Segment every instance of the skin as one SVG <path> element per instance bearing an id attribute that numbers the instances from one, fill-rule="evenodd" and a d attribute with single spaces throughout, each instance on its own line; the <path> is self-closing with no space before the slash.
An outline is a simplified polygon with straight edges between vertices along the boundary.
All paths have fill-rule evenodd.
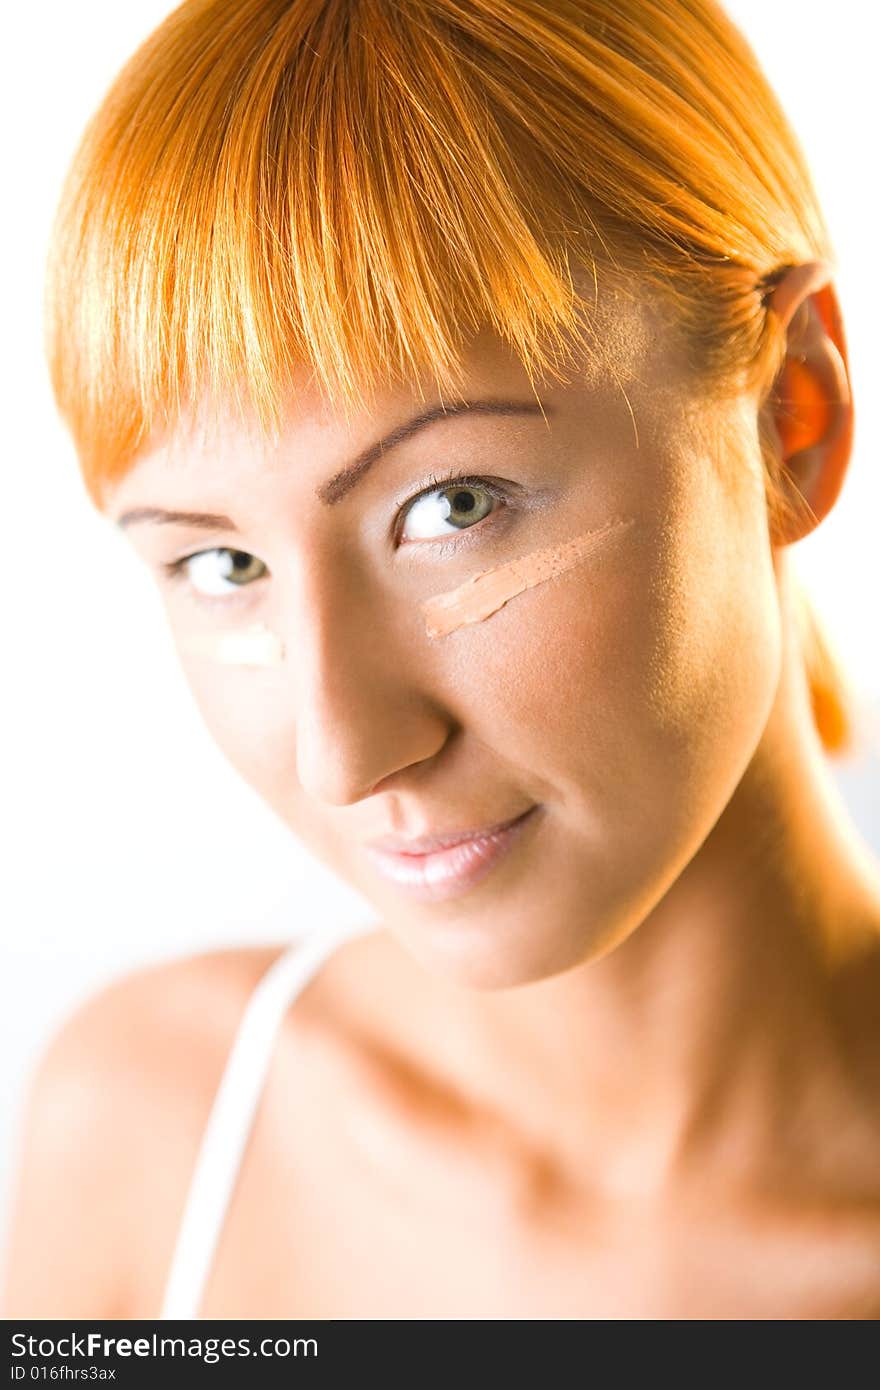
<path id="1" fill-rule="evenodd" d="M 438 637 L 449 635 L 464 624 L 483 621 L 525 589 L 552 580 L 572 566 L 592 557 L 607 541 L 618 539 L 618 528 L 632 525 L 633 518 L 613 520 L 606 526 L 529 553 L 514 560 L 478 573 L 453 590 L 433 597 L 421 606 L 429 636 Z"/>
<path id="2" fill-rule="evenodd" d="M 376 409 L 344 424 L 304 384 L 276 447 L 230 419 L 207 431 L 198 421 L 148 451 L 112 496 L 111 516 L 141 505 L 227 513 L 238 534 L 138 524 L 126 532 L 149 567 L 218 545 L 248 552 L 269 568 L 221 614 L 170 583 L 162 591 L 186 678 L 224 756 L 313 853 L 372 901 L 381 926 L 337 951 L 289 1011 L 203 1305 L 202 1316 L 869 1317 L 880 1311 L 880 876 L 834 790 L 812 722 L 790 605 L 788 547 L 829 512 L 842 486 L 852 445 L 852 407 L 836 297 L 822 266 L 790 271 L 771 301 L 790 338 L 785 404 L 707 397 L 665 312 L 643 295 L 609 300 L 606 319 L 621 386 L 587 369 L 571 385 L 542 385 L 548 417 L 447 419 L 395 447 L 335 507 L 322 506 L 314 492 L 364 446 L 424 405 L 417 393 L 389 392 Z M 92 1286 L 61 1272 L 49 1292 L 27 1273 L 53 1166 L 32 1146 L 34 1176 L 21 1194 L 8 1315 L 155 1316 L 198 1137 L 242 1006 L 275 952 L 262 949 L 197 957 L 125 980 L 79 1016 L 52 1052 L 37 1087 L 53 1097 L 62 1077 L 94 1075 L 94 1129 L 106 1135 L 129 1100 L 102 1060 L 126 1036 L 115 1078 L 138 1066 L 138 1114 L 155 1105 L 148 1143 L 165 1180 L 134 1179 L 134 1146 L 116 1136 L 97 1168 L 128 1232 L 134 1183 L 154 1214 L 152 1239 L 99 1236 Z M 360 846 L 373 836 L 487 825 L 539 804 L 543 809 L 511 853 L 463 897 L 416 904 L 375 872 Z M 437 641 L 426 632 L 421 605 L 483 571 L 620 518 L 634 520 L 594 556 Z M 519 484 L 512 504 L 440 543 L 389 541 L 391 520 L 437 466 Z M 296 657 L 258 668 L 224 664 L 193 650 L 191 638 L 266 624 Z M 485 333 L 468 348 L 467 397 L 532 397 L 523 369 Z M 757 436 L 763 420 L 813 517 L 770 528 Z M 69 1171 L 97 1183 L 94 1152 Z M 181 1046 L 194 1058 L 188 1078 L 180 1078 Z"/>

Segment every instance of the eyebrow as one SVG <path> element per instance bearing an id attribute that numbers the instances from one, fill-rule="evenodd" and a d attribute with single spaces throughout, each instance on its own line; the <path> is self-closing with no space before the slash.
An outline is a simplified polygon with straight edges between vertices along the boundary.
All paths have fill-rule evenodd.
<path id="1" fill-rule="evenodd" d="M 350 492 L 373 465 L 388 451 L 440 419 L 451 418 L 466 414 L 476 414 L 506 416 L 521 414 L 546 416 L 554 412 L 539 401 L 497 400 L 479 400 L 452 404 L 448 406 L 434 406 L 399 426 L 361 452 L 352 462 L 315 490 L 316 497 L 326 505 L 334 505 Z M 236 532 L 238 528 L 230 518 L 221 514 L 171 510 L 155 507 L 141 507 L 124 512 L 115 523 L 121 529 L 139 522 L 153 522 L 159 524 L 177 524 Z"/>

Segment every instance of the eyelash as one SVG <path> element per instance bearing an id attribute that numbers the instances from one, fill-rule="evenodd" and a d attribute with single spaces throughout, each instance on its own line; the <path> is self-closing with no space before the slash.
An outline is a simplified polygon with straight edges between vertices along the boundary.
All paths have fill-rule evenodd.
<path id="1" fill-rule="evenodd" d="M 507 491 L 498 483 L 491 479 L 477 475 L 462 475 L 450 471 L 444 473 L 431 473 L 416 494 L 406 497 L 398 506 L 398 518 L 394 526 L 394 534 L 396 539 L 403 524 L 405 512 L 411 508 L 423 497 L 436 491 L 448 489 L 455 485 L 479 487 L 504 506 L 510 501 Z M 432 540 L 423 540 L 417 543 L 437 548 L 437 553 L 441 554 L 470 542 L 459 540 L 470 532 L 475 532 L 481 529 L 490 518 L 486 517 L 475 525 L 465 528 L 454 537 Z M 489 515 L 497 515 L 497 510 Z"/>
<path id="2" fill-rule="evenodd" d="M 398 506 L 398 516 L 393 527 L 393 533 L 396 539 L 403 524 L 405 512 L 416 504 L 421 498 L 439 490 L 456 485 L 480 487 L 504 507 L 509 501 L 507 492 L 496 482 L 480 475 L 462 475 L 452 471 L 445 473 L 431 473 L 417 493 L 406 497 Z M 192 552 L 173 561 L 162 563 L 162 568 L 169 580 L 177 582 L 186 580 L 185 566 L 191 560 L 212 550 L 233 550 L 227 547 L 212 547 L 205 550 Z M 471 531 L 476 531 L 488 521 L 487 517 L 474 526 L 463 529 L 457 537 L 433 540 L 421 540 L 417 544 L 435 547 L 440 555 L 468 543 L 459 539 Z M 226 602 L 234 596 L 230 594 L 220 599 L 197 594 L 194 590 L 194 597 L 212 605 L 219 601 Z M 252 586 L 240 586 L 242 592 Z M 497 515 L 497 510 L 489 515 Z"/>

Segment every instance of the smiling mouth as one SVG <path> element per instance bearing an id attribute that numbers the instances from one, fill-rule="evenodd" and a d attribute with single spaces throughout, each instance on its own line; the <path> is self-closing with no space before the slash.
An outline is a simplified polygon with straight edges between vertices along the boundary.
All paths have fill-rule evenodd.
<path id="1" fill-rule="evenodd" d="M 367 848 L 410 856 L 422 856 L 472 840 L 478 840 L 503 831 L 515 824 L 536 808 L 532 806 L 526 811 L 504 821 L 494 823 L 488 826 L 464 830 L 456 830 L 418 837 L 409 837 L 402 835 L 390 835 L 379 837 L 367 842 Z"/>
<path id="2" fill-rule="evenodd" d="M 510 850 L 523 830 L 536 819 L 540 806 L 536 804 L 515 818 L 487 827 L 464 832 L 451 832 L 448 836 L 421 837 L 415 840 L 392 836 L 372 842 L 364 847 L 375 868 L 398 887 L 423 901 L 437 901 L 463 893 L 480 881 Z M 413 846 L 426 846 L 420 850 Z"/>

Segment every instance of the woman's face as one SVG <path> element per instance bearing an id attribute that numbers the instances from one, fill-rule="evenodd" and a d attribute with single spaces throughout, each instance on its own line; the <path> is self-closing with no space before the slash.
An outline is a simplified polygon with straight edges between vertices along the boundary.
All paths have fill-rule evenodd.
<path id="1" fill-rule="evenodd" d="M 495 988 L 535 980 L 604 954 L 636 928 L 695 854 L 723 810 L 757 747 L 774 698 L 781 657 L 776 582 L 766 523 L 755 411 L 746 398 L 716 404 L 702 397 L 670 328 L 657 307 L 615 296 L 603 301 L 603 338 L 614 372 L 583 369 L 568 386 L 537 383 L 543 417 L 522 366 L 492 334 L 473 338 L 466 357 L 468 402 L 519 402 L 521 411 L 454 411 L 390 445 L 336 501 L 318 494 L 367 447 L 439 402 L 429 393 L 392 392 L 349 425 L 326 410 L 312 388 L 299 393 L 275 447 L 233 420 L 183 430 L 145 453 L 110 497 L 113 518 L 140 507 L 214 514 L 214 523 L 130 521 L 125 532 L 157 577 L 183 668 L 211 735 L 243 777 L 315 854 L 374 904 L 383 921 L 429 967 L 473 988 Z M 378 861 L 366 846 L 380 836 L 418 837 L 495 826 L 536 807 L 515 833 L 428 861 Z M 511 596 L 487 615 L 432 636 L 423 603 L 501 566 L 500 587 Z M 534 555 L 595 531 L 604 541 L 547 579 Z M 422 887 L 408 888 L 397 877 L 415 862 Z M 450 605 L 456 622 L 475 605 L 467 594 Z M 198 553 L 171 578 L 164 566 Z"/>

